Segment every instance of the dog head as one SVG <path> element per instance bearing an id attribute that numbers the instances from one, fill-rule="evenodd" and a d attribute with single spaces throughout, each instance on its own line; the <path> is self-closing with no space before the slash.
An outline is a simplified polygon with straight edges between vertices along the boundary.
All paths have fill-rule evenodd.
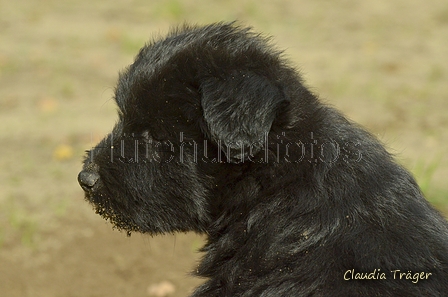
<path id="1" fill-rule="evenodd" d="M 205 231 L 212 219 L 210 215 L 210 203 L 218 177 L 238 175 L 238 168 L 257 163 L 256 158 L 267 151 L 263 144 L 272 128 L 283 120 L 277 117 L 289 104 L 287 87 L 293 71 L 284 66 L 279 54 L 269 46 L 266 40 L 247 29 L 242 29 L 232 24 L 217 24 L 204 27 L 185 27 L 174 31 L 164 39 L 155 41 L 143 47 L 132 64 L 120 75 L 114 98 L 118 107 L 119 119 L 112 132 L 87 154 L 83 169 L 77 177 L 86 195 L 86 199 L 94 205 L 97 212 L 121 229 L 155 234 L 178 231 Z"/>

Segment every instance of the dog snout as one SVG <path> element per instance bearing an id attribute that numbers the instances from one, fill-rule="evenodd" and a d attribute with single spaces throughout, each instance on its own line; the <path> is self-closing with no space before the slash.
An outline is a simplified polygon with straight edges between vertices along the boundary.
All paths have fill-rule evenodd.
<path id="1" fill-rule="evenodd" d="M 82 170 L 78 175 L 78 181 L 81 187 L 86 191 L 91 191 L 97 183 L 100 177 L 98 173 L 90 171 Z"/>

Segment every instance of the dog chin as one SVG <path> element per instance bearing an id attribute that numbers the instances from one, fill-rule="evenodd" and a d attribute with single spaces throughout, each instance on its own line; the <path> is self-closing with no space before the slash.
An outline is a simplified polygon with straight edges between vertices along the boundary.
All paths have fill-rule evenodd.
<path id="1" fill-rule="evenodd" d="M 176 232 L 185 232 L 189 230 L 178 227 L 174 228 L 167 224 L 159 224 L 157 218 L 147 219 L 151 217 L 148 213 L 142 214 L 144 213 L 129 212 L 123 211 L 120 206 L 113 205 L 113 199 L 102 193 L 98 193 L 92 194 L 86 193 L 86 200 L 93 206 L 95 213 L 101 216 L 105 220 L 112 224 L 113 228 L 121 232 L 126 232 L 127 236 L 129 236 L 133 233 L 139 233 L 154 236 L 164 234 L 170 234 Z"/>
<path id="2" fill-rule="evenodd" d="M 161 233 L 154 230 L 148 230 L 146 226 L 139 225 L 135 222 L 131 220 L 129 216 L 126 216 L 120 213 L 115 211 L 112 209 L 108 209 L 99 205 L 94 205 L 95 211 L 98 214 L 104 219 L 112 224 L 114 229 L 125 232 L 129 237 L 133 232 L 140 233 L 145 233 L 151 235 L 155 235 Z"/>

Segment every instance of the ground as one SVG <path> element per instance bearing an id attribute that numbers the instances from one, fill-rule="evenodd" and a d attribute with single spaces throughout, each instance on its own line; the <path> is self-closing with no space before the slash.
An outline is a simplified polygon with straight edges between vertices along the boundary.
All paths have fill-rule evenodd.
<path id="1" fill-rule="evenodd" d="M 406 167 L 412 171 L 429 200 L 444 213 L 448 215 L 448 187 L 445 180 L 448 175 L 448 112 L 448 4 L 445 0 L 345 1 L 240 1 L 171 0 L 167 1 L 122 0 L 118 1 L 0 0 L 0 256 L 0 296 L 65 296 L 186 296 L 201 280 L 188 276 L 201 256 L 196 252 L 204 240 L 196 234 L 179 234 L 153 238 L 136 234 L 128 237 L 102 220 L 83 199 L 83 194 L 76 180 L 84 151 L 93 145 L 111 129 L 116 119 L 116 108 L 112 99 L 118 71 L 130 63 L 140 47 L 152 37 L 167 32 L 169 27 L 186 21 L 203 24 L 215 21 L 238 19 L 260 31 L 275 36 L 273 40 L 304 75 L 308 85 L 326 102 L 338 108 L 379 137 Z"/>

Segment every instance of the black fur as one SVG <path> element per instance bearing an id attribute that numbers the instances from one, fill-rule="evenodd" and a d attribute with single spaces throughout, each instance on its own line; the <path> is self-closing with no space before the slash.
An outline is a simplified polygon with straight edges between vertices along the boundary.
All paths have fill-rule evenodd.
<path id="1" fill-rule="evenodd" d="M 374 137 L 330 107 L 324 105 L 304 87 L 298 74 L 264 38 L 234 24 L 214 24 L 206 27 L 183 27 L 143 47 L 132 65 L 120 75 L 115 98 L 119 111 L 119 120 L 112 133 L 89 152 L 78 178 L 88 200 L 95 205 L 97 212 L 121 229 L 152 234 L 192 231 L 207 234 L 208 240 L 202 251 L 206 253 L 196 271 L 197 275 L 209 279 L 191 296 L 342 296 L 448 296 L 448 223 L 424 198 L 412 176 L 400 166 Z M 374 279 L 360 280 L 352 279 L 363 275 Z"/>

